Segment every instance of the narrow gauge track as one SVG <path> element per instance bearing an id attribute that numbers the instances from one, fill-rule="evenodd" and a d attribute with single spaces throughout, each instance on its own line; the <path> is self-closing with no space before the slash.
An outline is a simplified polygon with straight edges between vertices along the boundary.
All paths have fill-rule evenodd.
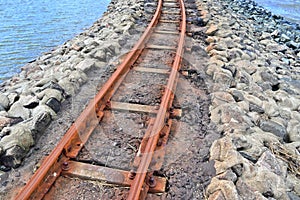
<path id="1" fill-rule="evenodd" d="M 72 125 L 50 155 L 45 158 L 40 167 L 16 197 L 16 199 L 39 199 L 46 198 L 52 186 L 61 174 L 92 180 L 99 180 L 114 184 L 130 187 L 126 199 L 145 199 L 148 192 L 157 193 L 164 192 L 166 185 L 166 178 L 154 176 L 153 172 L 161 168 L 165 151 L 165 147 L 171 127 L 172 117 L 180 115 L 180 110 L 172 108 L 172 104 L 177 84 L 179 70 L 181 65 L 186 28 L 186 15 L 183 0 L 159 0 L 155 14 L 147 29 L 132 50 L 126 56 L 117 69 Z M 111 168 L 78 161 L 82 150 L 88 141 L 92 133 L 96 135 L 99 126 L 108 122 L 112 116 L 112 110 L 136 112 L 146 113 L 143 124 L 147 124 L 147 128 L 142 131 L 144 135 L 140 143 L 138 150 L 129 167 L 123 167 L 127 169 L 131 167 L 131 171 L 120 169 L 121 167 Z M 140 100 L 128 99 L 129 93 L 137 91 L 136 85 L 140 88 L 155 87 L 157 94 L 144 95 Z M 151 85 L 156 82 L 164 83 L 164 87 Z M 171 55 L 172 59 L 167 59 L 165 55 Z M 142 78 L 133 78 L 138 75 L 142 75 Z M 137 84 L 137 80 L 144 82 Z"/>

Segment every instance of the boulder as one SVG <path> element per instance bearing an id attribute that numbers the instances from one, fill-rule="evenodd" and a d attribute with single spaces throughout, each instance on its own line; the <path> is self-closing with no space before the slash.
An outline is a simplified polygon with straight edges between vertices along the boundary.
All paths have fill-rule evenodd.
<path id="1" fill-rule="evenodd" d="M 4 108 L 6 110 L 8 110 L 10 103 L 9 98 L 7 97 L 8 96 L 0 92 L 0 106 Z"/>
<path id="2" fill-rule="evenodd" d="M 1 164 L 2 164 L 8 167 L 14 167 L 12 168 L 18 167 L 21 163 L 22 160 L 26 155 L 32 145 L 34 145 L 34 141 L 31 132 L 29 128 L 23 125 L 18 124 L 18 125 L 10 127 L 9 130 L 10 130 L 10 134 L 2 138 L 0 142 L 0 145 L 5 153 L 1 156 L 0 160 Z"/>
<path id="3" fill-rule="evenodd" d="M 90 58 L 86 59 L 82 61 L 77 65 L 76 64 L 75 69 L 80 70 L 84 72 L 86 72 L 90 70 L 91 68 L 95 67 L 95 60 L 93 59 L 88 59 Z"/>
<path id="4" fill-rule="evenodd" d="M 268 132 L 272 133 L 280 138 L 285 139 L 286 139 L 287 135 L 287 132 L 285 127 L 273 121 L 261 121 L 259 125 L 262 130 Z"/>

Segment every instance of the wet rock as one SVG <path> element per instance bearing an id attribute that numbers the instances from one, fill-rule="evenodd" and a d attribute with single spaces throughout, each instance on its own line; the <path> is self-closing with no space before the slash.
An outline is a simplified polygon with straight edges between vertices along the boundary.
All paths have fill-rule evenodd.
<path id="1" fill-rule="evenodd" d="M 270 132 L 279 137 L 283 139 L 285 139 L 287 135 L 287 133 L 286 128 L 279 124 L 275 122 L 271 121 L 263 121 L 260 123 L 260 127 L 263 131 Z"/>
<path id="2" fill-rule="evenodd" d="M 1 156 L 0 163 L 8 167 L 16 167 L 20 165 L 22 160 L 26 155 L 26 154 L 29 150 L 29 149 L 34 143 L 34 141 L 30 130 L 28 127 L 21 125 L 16 125 L 10 128 L 10 133 L 9 135 L 2 138 L 0 142 L 0 147 L 1 145 L 5 153 Z"/>

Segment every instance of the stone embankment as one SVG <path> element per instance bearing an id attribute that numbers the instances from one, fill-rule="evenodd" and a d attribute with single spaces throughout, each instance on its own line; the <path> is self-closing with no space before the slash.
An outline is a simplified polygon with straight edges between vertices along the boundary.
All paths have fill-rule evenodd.
<path id="1" fill-rule="evenodd" d="M 0 100 L 0 162 L 1 170 L 5 171 L 19 166 L 30 149 L 44 132 L 52 120 L 56 119 L 57 114 L 60 110 L 63 102 L 77 93 L 79 89 L 89 78 L 86 74 L 93 69 L 99 69 L 104 68 L 108 61 L 113 57 L 120 54 L 121 46 L 124 46 L 136 29 L 137 24 L 143 19 L 143 8 L 144 2 L 138 0 L 122 1 L 112 0 L 108 7 L 108 11 L 104 13 L 102 18 L 96 22 L 91 28 L 55 49 L 41 56 L 36 60 L 23 67 L 20 74 L 5 82 L 1 85 Z"/>
<path id="2" fill-rule="evenodd" d="M 198 0 L 198 8 L 201 12 L 203 21 L 208 22 L 205 31 L 208 36 L 206 40 L 208 45 L 206 49 L 210 57 L 206 72 L 214 81 L 210 88 L 212 103 L 210 107 L 211 121 L 216 124 L 223 137 L 214 142 L 210 151 L 210 159 L 215 161 L 216 176 L 212 180 L 206 191 L 208 199 L 224 199 L 229 200 L 248 199 L 299 199 L 300 193 L 300 101 L 300 56 L 299 51 L 300 43 L 299 26 L 287 23 L 280 17 L 272 14 L 248 0 L 243 1 L 229 0 Z"/>

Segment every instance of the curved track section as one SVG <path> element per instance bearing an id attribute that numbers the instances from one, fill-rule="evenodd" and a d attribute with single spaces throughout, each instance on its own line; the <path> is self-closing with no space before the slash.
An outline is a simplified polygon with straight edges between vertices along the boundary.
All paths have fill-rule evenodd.
<path id="1" fill-rule="evenodd" d="M 172 109 L 172 104 L 177 84 L 179 70 L 181 65 L 184 46 L 186 27 L 186 15 L 183 0 L 169 0 L 167 1 L 159 0 L 157 4 L 157 8 L 152 20 L 144 33 L 131 51 L 127 55 L 117 69 L 92 100 L 69 129 L 56 147 L 49 156 L 45 158 L 40 167 L 24 187 L 19 193 L 16 199 L 40 199 L 44 198 L 60 175 L 71 175 L 81 178 L 88 178 L 94 180 L 100 179 L 106 182 L 130 187 L 127 199 L 145 199 L 148 192 L 163 192 L 165 188 L 166 180 L 153 175 L 154 171 L 162 166 L 162 161 L 157 159 L 164 156 L 164 146 L 166 145 L 172 122 L 171 117 L 175 115 L 180 115 L 180 111 Z M 116 109 L 121 110 L 125 108 L 133 112 L 143 112 L 151 114 L 146 133 L 141 141 L 139 149 L 133 163 L 131 172 L 117 169 L 113 169 L 77 162 L 75 161 L 78 155 L 102 119 L 106 117 L 106 111 Z M 112 101 L 114 96 L 118 96 L 118 90 L 128 75 L 133 70 L 154 73 L 160 73 L 166 75 L 166 82 L 163 93 L 157 106 L 144 105 Z M 149 49 L 157 51 L 162 50 L 169 51 L 173 55 L 173 60 L 169 62 L 169 69 L 160 69 L 140 67 L 138 65 L 142 58 L 147 57 Z M 166 38 L 169 34 L 178 36 L 176 47 L 151 44 L 154 39 Z M 173 23 L 175 28 L 160 29 L 157 27 L 165 27 Z M 158 157 L 157 152 L 161 153 Z"/>

